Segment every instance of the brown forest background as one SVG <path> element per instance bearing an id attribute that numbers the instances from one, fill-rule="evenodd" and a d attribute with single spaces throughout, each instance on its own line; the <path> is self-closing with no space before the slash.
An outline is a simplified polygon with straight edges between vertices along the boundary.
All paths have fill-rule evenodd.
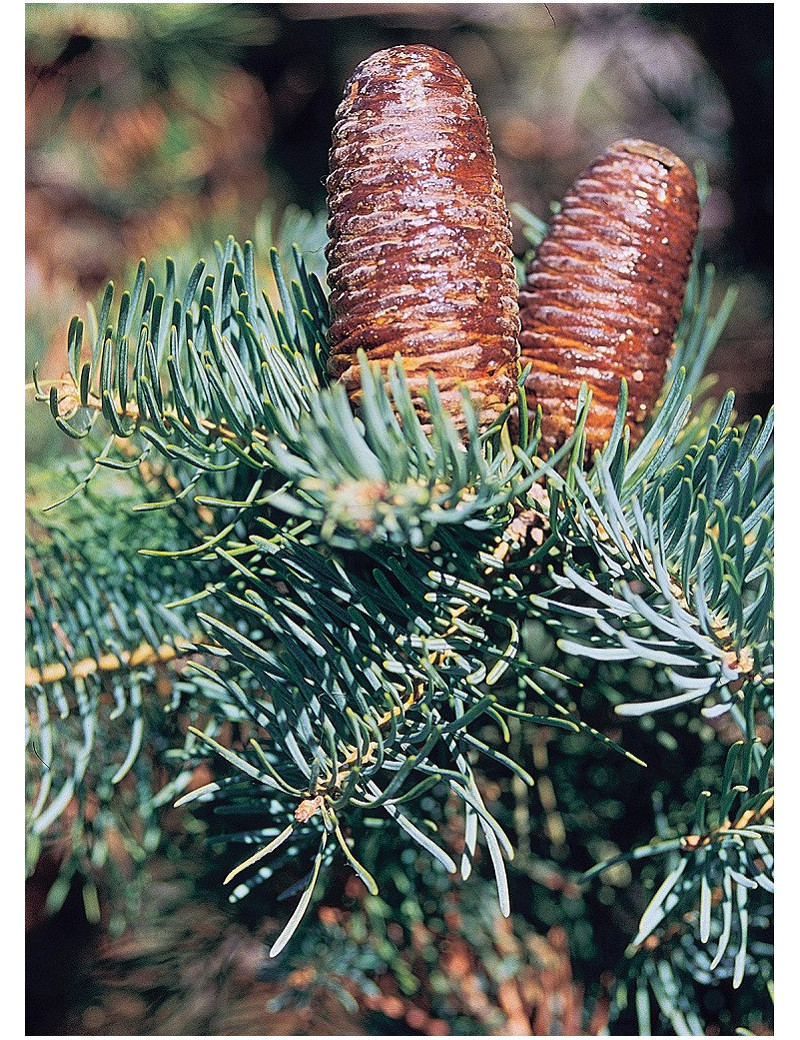
<path id="1" fill-rule="evenodd" d="M 472 82 L 490 128 L 506 196 L 544 218 L 587 163 L 614 141 L 626 136 L 647 137 L 707 167 L 710 189 L 702 225 L 707 259 L 718 267 L 720 295 L 732 281 L 740 287 L 739 303 L 710 365 L 724 386 L 736 389 L 739 415 L 763 414 L 772 402 L 773 374 L 773 5 L 765 4 L 28 4 L 26 10 L 26 369 L 39 359 L 44 377 L 62 371 L 68 320 L 112 278 L 120 284 L 141 255 L 158 262 L 170 251 L 201 255 L 216 237 L 247 238 L 268 203 L 277 214 L 288 205 L 321 210 L 331 128 L 343 85 L 356 63 L 376 49 L 401 43 L 427 43 L 451 54 Z M 195 974 L 185 978 L 181 1007 L 160 1024 L 165 1032 L 374 1032 L 370 1016 L 349 1020 L 339 1004 L 272 1018 L 266 1031 L 261 1016 L 269 979 L 249 986 L 260 950 L 258 935 L 228 930 L 229 960 L 216 939 L 225 922 L 208 912 L 189 909 L 176 900 L 161 945 L 195 947 Z M 76 993 L 94 969 L 100 937 L 84 925 L 74 900 L 52 921 L 41 909 L 49 882 L 46 871 L 29 880 L 27 894 L 28 1032 L 143 1033 L 148 1001 L 128 993 L 108 1018 L 76 1019 Z M 582 1001 L 557 929 L 541 943 L 552 973 L 532 981 L 563 993 L 564 1025 Z M 29 467 L 54 462 L 70 450 L 40 407 L 26 415 L 26 450 Z M 408 1018 L 408 1008 L 385 997 L 374 1012 L 404 1032 L 437 1032 L 444 1024 Z M 452 946 L 447 971 L 464 979 L 464 1000 L 480 1022 L 480 994 L 468 994 L 470 951 Z M 193 1020 L 212 979 L 216 1004 Z M 166 911 L 173 895 L 168 878 L 159 890 Z M 515 1031 L 513 1002 L 503 1009 L 509 1031 Z M 136 958 L 133 946 L 110 955 Z M 499 956 L 511 937 L 497 936 Z"/>
<path id="2" fill-rule="evenodd" d="M 153 260 L 179 248 L 199 253 L 219 236 L 247 237 L 263 204 L 322 209 L 331 128 L 344 81 L 358 61 L 378 48 L 404 42 L 424 42 L 450 52 L 472 81 L 490 126 L 506 196 L 544 218 L 583 167 L 613 141 L 625 136 L 648 137 L 707 167 L 711 188 L 702 223 L 707 257 L 720 270 L 720 285 L 733 280 L 740 286 L 740 302 L 712 364 L 723 382 L 737 391 L 740 415 L 763 411 L 772 396 L 773 129 L 772 116 L 772 4 L 514 4 L 27 5 L 26 46 L 26 220 L 28 363 L 45 356 L 44 372 L 61 365 L 67 321 L 112 278 L 119 281 L 141 255 Z M 63 446 L 47 423 L 28 437 L 32 455 Z"/>

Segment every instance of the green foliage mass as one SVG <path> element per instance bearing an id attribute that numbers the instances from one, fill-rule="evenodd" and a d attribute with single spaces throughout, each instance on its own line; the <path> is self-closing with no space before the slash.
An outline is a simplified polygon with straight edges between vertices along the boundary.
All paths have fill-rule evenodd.
<path id="1" fill-rule="evenodd" d="M 615 972 L 612 1028 L 623 1029 L 632 1008 L 640 1031 L 704 1032 L 709 988 L 747 994 L 728 1017 L 745 1028 L 753 1008 L 764 1018 L 771 984 L 773 623 L 771 416 L 737 425 L 732 394 L 716 400 L 702 373 L 734 299 L 712 308 L 713 272 L 694 267 L 663 397 L 643 441 L 631 450 L 624 421 L 627 391 L 622 381 L 617 422 L 606 448 L 587 461 L 583 433 L 592 398 L 581 395 L 573 437 L 550 459 L 538 455 L 538 422 L 519 393 L 521 436 L 512 438 L 504 415 L 482 434 L 468 394 L 463 399 L 464 440 L 429 383 L 430 426 L 420 425 L 398 358 L 385 381 L 362 360 L 363 402 L 358 414 L 326 373 L 327 308 L 321 223 L 295 213 L 265 246 L 218 242 L 213 263 L 149 277 L 144 260 L 122 294 L 110 285 L 98 309 L 69 327 L 68 377 L 36 388 L 61 430 L 89 446 L 88 464 L 53 510 L 32 510 L 27 613 L 30 869 L 44 844 L 58 838 L 68 846 L 53 908 L 75 874 L 87 879 L 87 909 L 97 904 L 90 883 L 121 833 L 132 864 L 143 861 L 163 840 L 158 813 L 177 800 L 191 829 L 191 809 L 216 841 L 244 849 L 237 860 L 223 852 L 233 899 L 290 899 L 269 954 L 314 947 L 313 903 L 333 899 L 343 866 L 363 884 L 361 909 L 337 940 L 364 977 L 387 965 L 401 978 L 414 978 L 400 957 L 373 941 L 381 919 L 431 919 L 427 898 L 445 899 L 448 873 L 481 894 L 492 876 L 499 911 L 508 917 L 551 866 L 528 789 L 546 781 L 559 793 L 570 876 L 586 895 L 622 874 L 649 891 Z M 545 898 L 522 909 L 543 928 L 564 910 Z M 590 962 L 603 941 L 586 926 L 574 941 Z M 534 248 L 542 228 L 531 218 L 527 234 Z M 530 750 L 550 748 L 550 770 Z"/>

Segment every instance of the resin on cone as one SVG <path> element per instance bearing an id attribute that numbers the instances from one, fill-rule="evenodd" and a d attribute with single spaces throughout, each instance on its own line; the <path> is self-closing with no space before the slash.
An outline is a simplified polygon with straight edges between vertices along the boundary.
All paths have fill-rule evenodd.
<path id="1" fill-rule="evenodd" d="M 375 53 L 359 65 L 350 78 L 336 114 L 327 184 L 329 217 L 327 254 L 331 315 L 329 372 L 344 383 L 355 407 L 360 401 L 359 347 L 384 369 L 399 352 L 421 419 L 429 418 L 419 392 L 427 389 L 429 372 L 435 377 L 445 407 L 461 426 L 461 386 L 467 386 L 480 411 L 480 427 L 487 428 L 516 396 L 519 318 L 509 216 L 486 124 L 467 79 L 448 55 L 427 46 L 398 46 Z"/>

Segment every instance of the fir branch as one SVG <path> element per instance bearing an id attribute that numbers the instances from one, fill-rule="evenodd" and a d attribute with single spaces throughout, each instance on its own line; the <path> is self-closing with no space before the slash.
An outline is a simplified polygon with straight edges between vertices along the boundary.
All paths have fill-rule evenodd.
<path id="1" fill-rule="evenodd" d="M 168 262 L 165 287 L 160 291 L 151 277 L 144 292 L 145 265 L 140 263 L 133 288 L 121 295 L 116 322 L 110 320 L 115 287 L 106 290 L 89 361 L 81 361 L 82 323 L 74 318 L 68 335 L 69 373 L 51 385 L 34 380 L 38 399 L 48 401 L 57 423 L 72 436 L 85 437 L 101 417 L 111 427 L 111 438 L 76 491 L 85 488 L 101 469 L 121 466 L 112 449 L 132 437 L 141 439 L 165 458 L 192 466 L 201 476 L 243 464 L 256 474 L 278 473 L 288 484 L 270 497 L 273 508 L 319 523 L 324 540 L 344 546 L 385 539 L 422 545 L 439 524 L 503 525 L 511 519 L 511 501 L 525 489 L 516 486 L 521 466 L 507 449 L 493 450 L 500 423 L 480 438 L 470 399 L 464 396 L 465 423 L 471 432 L 466 450 L 432 383 L 429 389 L 430 429 L 421 428 L 399 360 L 382 379 L 363 364 L 364 398 L 360 417 L 354 417 L 342 386 L 329 386 L 325 368 L 325 340 L 328 318 L 324 292 L 296 247 L 291 255 L 298 279 L 288 282 L 276 247 L 270 250 L 271 273 L 280 308 L 257 288 L 253 244 L 240 247 L 230 238 L 224 250 L 218 245 L 218 274 L 201 281 L 206 262 L 198 260 L 180 297 L 174 294 L 174 265 Z M 172 296 L 171 325 L 165 320 Z M 128 350 L 134 335 L 138 346 Z"/>
<path id="2" fill-rule="evenodd" d="M 136 517 L 113 481 L 101 494 L 88 496 L 80 509 L 66 507 L 54 514 L 30 516 L 31 533 L 26 542 L 26 697 L 28 712 L 28 867 L 34 868 L 42 845 L 70 834 L 62 875 L 64 881 L 104 855 L 115 815 L 96 806 L 115 805 L 135 833 L 145 822 L 151 832 L 155 825 L 152 801 L 156 796 L 150 763 L 141 757 L 142 747 L 165 729 L 164 711 L 175 710 L 181 701 L 180 678 L 185 656 L 181 643 L 198 632 L 190 612 L 165 610 L 164 600 L 185 589 L 188 576 L 171 563 L 156 568 L 135 553 L 136 541 L 149 530 L 179 541 L 191 535 L 191 526 L 175 514 L 156 525 Z M 188 780 L 188 774 L 174 778 L 178 786 Z M 142 858 L 133 841 L 131 856 Z M 126 782 L 130 773 L 137 779 L 133 786 Z M 56 900 L 67 893 L 60 884 Z"/>
<path id="3" fill-rule="evenodd" d="M 227 875 L 236 901 L 292 863 L 304 865 L 286 894 L 300 897 L 272 951 L 279 952 L 303 920 L 336 854 L 371 890 L 379 885 L 361 824 L 379 817 L 448 873 L 459 870 L 445 839 L 428 821 L 430 807 L 457 798 L 463 818 L 462 879 L 471 874 L 482 833 L 503 914 L 511 912 L 506 865 L 514 853 L 499 808 L 483 800 L 477 769 L 499 767 L 530 784 L 528 771 L 501 747 L 519 721 L 577 732 L 641 761 L 581 718 L 569 696 L 594 669 L 646 661 L 657 676 L 650 697 L 634 701 L 624 683 L 615 695 L 618 714 L 630 717 L 698 702 L 708 718 L 727 710 L 745 741 L 723 772 L 716 820 L 680 821 L 671 833 L 619 857 L 666 870 L 635 944 L 637 1000 L 643 1012 L 651 1000 L 682 1029 L 695 1022 L 693 1005 L 672 992 L 686 971 L 740 979 L 754 968 L 746 916 L 771 887 L 769 752 L 755 740 L 759 712 L 771 713 L 772 581 L 771 416 L 737 428 L 730 395 L 713 408 L 691 402 L 706 391 L 700 375 L 733 300 L 711 316 L 711 272 L 694 268 L 668 385 L 646 436 L 632 453 L 625 430 L 625 382 L 608 446 L 587 466 L 584 443 L 592 396 L 582 389 L 572 437 L 547 461 L 537 456 L 539 417 L 527 415 L 523 372 L 519 387 L 520 443 L 512 443 L 505 415 L 481 436 L 470 398 L 463 396 L 463 440 L 431 381 L 425 403 L 431 421 L 421 425 L 399 359 L 382 374 L 362 362 L 359 413 L 326 373 L 327 307 L 320 254 L 267 245 L 269 292 L 261 291 L 258 250 L 230 239 L 215 246 L 216 273 L 197 263 L 179 288 L 174 263 L 168 262 L 161 286 L 140 266 L 112 316 L 113 286 L 85 327 L 74 318 L 67 340 L 69 374 L 51 386 L 35 381 L 57 424 L 82 438 L 105 424 L 111 433 L 80 486 L 86 503 L 102 474 L 138 483 L 141 527 L 129 541 L 148 555 L 107 551 L 118 566 L 72 599 L 78 581 L 59 574 L 31 609 L 32 732 L 45 763 L 59 758 L 51 717 L 60 711 L 79 723 L 66 786 L 45 769 L 33 798 L 36 818 L 54 819 L 74 794 L 81 795 L 105 720 L 99 696 L 110 680 L 125 743 L 113 776 L 141 766 L 146 692 L 160 658 L 193 659 L 172 687 L 194 721 L 169 796 L 219 814 L 257 813 L 271 822 L 226 836 L 258 847 Z M 525 627 L 538 620 L 554 636 L 558 655 L 551 667 L 530 656 Z M 187 796 L 181 784 L 212 755 L 225 773 Z M 644 955 L 674 941 L 683 943 L 666 974 Z M 85 570 L 96 576 L 99 556 L 86 540 Z M 224 730 L 233 721 L 245 735 L 239 749 Z M 163 637 L 183 618 L 182 643 Z"/>
<path id="4" fill-rule="evenodd" d="M 744 681 L 755 683 L 763 698 L 769 698 L 772 625 L 769 609 L 760 609 L 771 588 L 771 497 L 756 494 L 771 422 L 756 420 L 743 432 L 726 424 L 733 408 L 730 397 L 723 402 L 704 440 L 672 463 L 642 465 L 634 458 L 613 476 L 604 455 L 599 455 L 591 476 L 574 471 L 574 489 L 554 475 L 550 477 L 554 491 L 569 508 L 570 525 L 561 522 L 562 562 L 551 576 L 558 594 L 535 599 L 538 614 L 548 623 L 571 615 L 579 625 L 571 629 L 566 621 L 560 643 L 565 652 L 597 659 L 646 660 L 663 665 L 679 693 L 661 703 L 619 705 L 619 713 L 636 714 L 705 698 L 714 691 L 730 707 Z M 655 458 L 666 460 L 682 429 L 676 421 L 686 410 L 668 402 L 641 447 L 646 458 L 660 442 Z M 588 564 L 576 560 L 590 545 L 597 556 Z M 564 593 L 580 593 L 581 600 L 570 603 Z M 591 636 L 586 639 L 586 623 L 591 623 Z"/>

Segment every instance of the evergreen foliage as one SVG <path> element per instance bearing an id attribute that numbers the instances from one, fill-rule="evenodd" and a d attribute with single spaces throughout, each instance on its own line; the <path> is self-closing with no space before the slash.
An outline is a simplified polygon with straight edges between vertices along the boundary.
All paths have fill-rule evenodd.
<path id="1" fill-rule="evenodd" d="M 518 436 L 503 417 L 481 435 L 469 396 L 464 396 L 465 442 L 429 384 L 430 426 L 419 424 L 398 357 L 386 382 L 363 364 L 360 414 L 326 375 L 327 306 L 323 267 L 324 223 L 292 212 L 279 229 L 266 228 L 261 243 L 216 243 L 213 263 L 151 275 L 143 260 L 123 293 L 110 285 L 97 309 L 70 325 L 67 376 L 35 388 L 61 430 L 90 446 L 86 467 L 53 509 L 32 511 L 28 553 L 27 653 L 30 870 L 43 844 L 59 836 L 69 845 L 53 907 L 76 872 L 87 881 L 105 863 L 118 831 L 134 864 L 157 848 L 160 808 L 174 802 L 206 821 L 215 839 L 244 849 L 225 877 L 233 901 L 279 891 L 290 902 L 269 954 L 313 947 L 310 910 L 347 866 L 365 887 L 363 934 L 337 937 L 367 977 L 376 965 L 368 936 L 382 916 L 407 914 L 433 893 L 444 900 L 447 873 L 479 887 L 488 863 L 503 916 L 514 911 L 522 877 L 535 880 L 547 866 L 531 834 L 528 788 L 546 781 L 561 791 L 588 851 L 599 847 L 603 820 L 580 781 L 581 763 L 601 759 L 641 840 L 574 866 L 588 892 L 622 867 L 639 873 L 653 889 L 617 975 L 610 1028 L 622 1028 L 632 1008 L 640 1031 L 704 1032 L 704 987 L 723 986 L 749 993 L 735 1026 L 764 1009 L 771 983 L 773 524 L 771 416 L 738 425 L 730 393 L 717 401 L 702 374 L 734 300 L 712 307 L 713 272 L 695 263 L 664 393 L 645 438 L 629 450 L 623 381 L 616 425 L 605 450 L 586 460 L 583 433 L 591 396 L 579 400 L 574 436 L 550 459 L 537 455 L 538 416 L 529 416 L 520 390 Z M 535 765 L 530 748 L 555 748 L 552 777 Z M 527 235 L 534 249 L 543 228 L 528 214 Z"/>

